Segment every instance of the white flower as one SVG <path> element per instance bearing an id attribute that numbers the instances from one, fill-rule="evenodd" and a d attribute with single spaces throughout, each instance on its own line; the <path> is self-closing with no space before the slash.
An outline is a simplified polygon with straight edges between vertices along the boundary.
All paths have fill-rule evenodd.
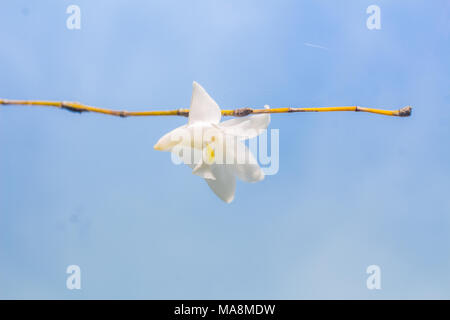
<path id="1" fill-rule="evenodd" d="M 182 157 L 183 161 L 193 169 L 193 174 L 203 177 L 216 195 L 225 202 L 230 203 L 234 198 L 236 183 L 236 177 L 246 182 L 255 182 L 260 181 L 264 178 L 264 174 L 252 154 L 242 141 L 259 135 L 270 124 L 270 114 L 264 114 L 235 118 L 221 123 L 221 111 L 218 105 L 198 83 L 193 82 L 193 91 L 187 124 L 177 128 L 165 135 L 155 144 L 154 149 L 162 151 L 170 151 Z M 193 162 L 191 151 L 194 151 L 194 158 Z M 195 154 L 201 154 L 196 159 Z"/>

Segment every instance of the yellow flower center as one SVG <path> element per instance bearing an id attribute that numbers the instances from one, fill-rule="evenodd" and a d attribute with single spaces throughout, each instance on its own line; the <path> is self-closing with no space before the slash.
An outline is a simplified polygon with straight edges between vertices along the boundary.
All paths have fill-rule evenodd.
<path id="1" fill-rule="evenodd" d="M 206 148 L 207 162 L 207 163 L 212 164 L 214 162 L 215 158 L 215 151 L 211 145 L 212 144 L 207 144 Z"/>

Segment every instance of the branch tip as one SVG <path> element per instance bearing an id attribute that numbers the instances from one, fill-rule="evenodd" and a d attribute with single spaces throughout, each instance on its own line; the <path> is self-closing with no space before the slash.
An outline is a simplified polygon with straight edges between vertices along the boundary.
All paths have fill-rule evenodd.
<path id="1" fill-rule="evenodd" d="M 398 110 L 398 115 L 401 117 L 407 117 L 411 115 L 412 111 L 412 107 L 410 106 L 406 106 Z"/>

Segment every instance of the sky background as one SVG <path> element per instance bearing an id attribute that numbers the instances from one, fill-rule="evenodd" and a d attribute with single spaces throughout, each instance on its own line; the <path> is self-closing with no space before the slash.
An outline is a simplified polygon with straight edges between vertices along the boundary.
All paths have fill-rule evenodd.
<path id="1" fill-rule="evenodd" d="M 235 201 L 228 205 L 217 198 L 202 179 L 191 174 L 189 167 L 173 165 L 169 154 L 153 150 L 154 143 L 166 132 L 184 123 L 186 118 L 118 118 L 94 114 L 77 114 L 50 108 L 0 106 L 0 298 L 61 299 L 121 298 L 126 299 L 362 299 L 427 298 L 450 299 L 450 3 L 446 1 L 206 1 L 29 1 L 1 1 L 0 98 L 79 101 L 92 105 L 117 109 L 144 110 L 189 107 L 193 79 L 201 84 L 222 107 L 261 106 L 268 103 L 271 107 L 356 105 L 392 109 L 413 105 L 413 117 L 401 118 L 359 113 L 274 114 L 269 129 L 280 129 L 280 172 L 255 185 L 238 182 Z M 66 266 L 74 264 L 81 266 L 81 290 L 66 289 Z M 366 267 L 374 264 L 381 267 L 381 290 L 366 289 Z M 81 7 L 81 30 L 66 29 L 67 7 L 73 3 Z M 366 8 L 373 3 L 381 7 L 381 30 L 368 30 Z"/>

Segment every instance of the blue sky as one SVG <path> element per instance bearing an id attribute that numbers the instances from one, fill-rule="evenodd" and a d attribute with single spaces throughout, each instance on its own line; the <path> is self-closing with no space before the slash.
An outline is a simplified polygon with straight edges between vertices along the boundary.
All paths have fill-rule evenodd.
<path id="1" fill-rule="evenodd" d="M 0 107 L 0 298 L 83 298 L 214 299 L 219 298 L 292 299 L 315 298 L 335 299 L 450 298 L 450 151 L 447 144 L 450 136 L 450 3 L 444 1 L 233 1 L 16 1 L 1 2 L 0 98 L 80 101 L 95 106 L 141 110 L 188 107 L 193 79 L 199 82 L 222 107 L 261 106 L 326 106 L 355 105 L 395 109 L 409 104 L 415 107 L 411 118 L 398 118 L 359 113 L 337 113 L 274 115 L 270 127 L 280 130 L 280 172 L 256 184 L 238 183 L 236 198 L 232 204 L 223 203 L 186 167 L 173 165 L 168 154 L 152 150 L 161 135 L 185 122 L 185 118 L 117 118 L 93 114 L 78 114 L 46 108 Z M 82 290 L 67 290 L 65 269 L 72 264 L 81 266 Z M 73 3 L 81 7 L 81 30 L 66 29 L 66 8 Z M 381 7 L 381 30 L 366 29 L 366 8 L 373 3 Z M 373 264 L 380 266 L 382 290 L 366 289 L 366 267 Z"/>

